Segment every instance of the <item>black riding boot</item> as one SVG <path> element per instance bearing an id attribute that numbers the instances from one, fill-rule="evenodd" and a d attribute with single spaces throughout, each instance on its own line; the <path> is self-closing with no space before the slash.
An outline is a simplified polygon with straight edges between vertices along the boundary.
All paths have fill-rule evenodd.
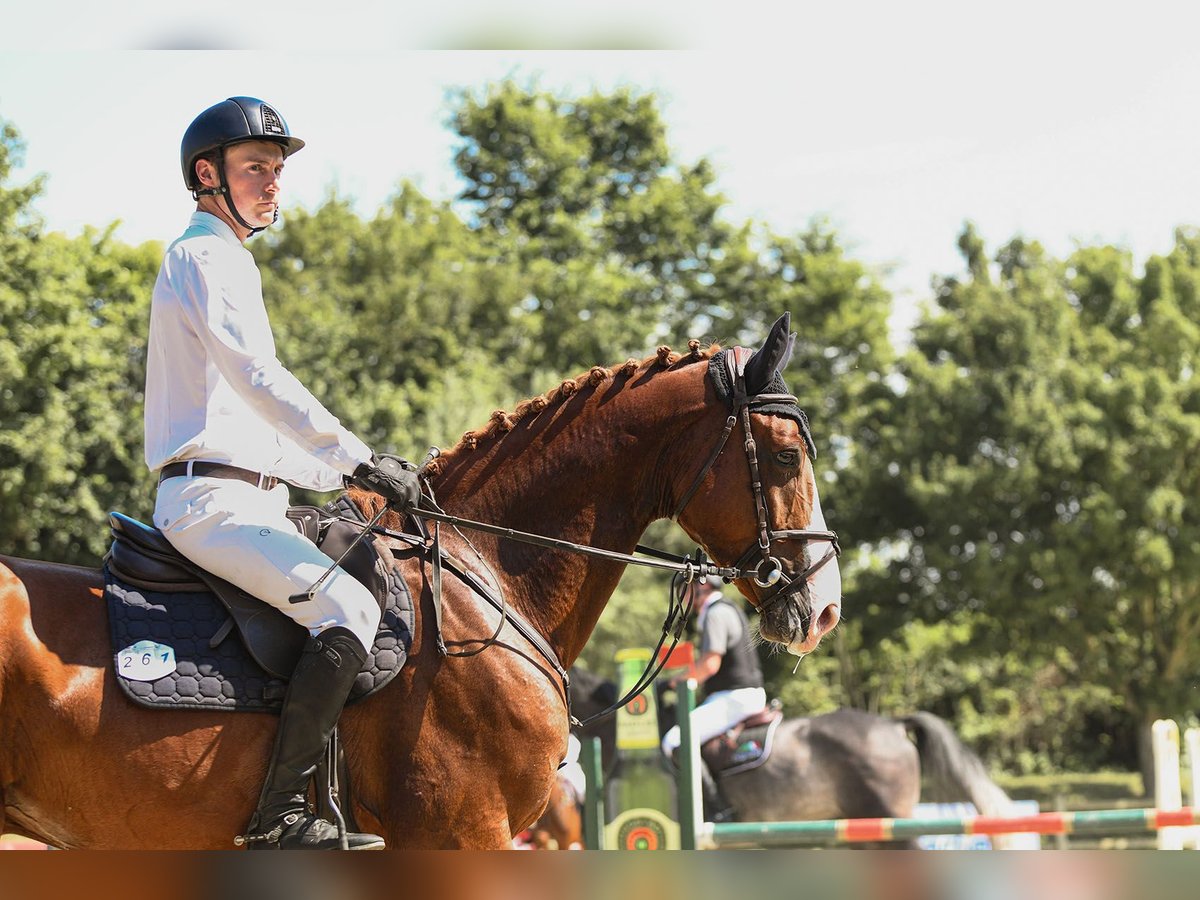
<path id="1" fill-rule="evenodd" d="M 335 626 L 308 640 L 294 672 L 285 697 L 272 756 L 256 813 L 251 820 L 245 840 L 249 849 L 340 849 L 338 827 L 308 812 L 308 785 L 325 750 L 366 654 L 357 637 L 347 629 Z M 383 839 L 372 834 L 346 833 L 350 850 L 384 849 Z"/>
<path id="2" fill-rule="evenodd" d="M 736 821 L 736 812 L 721 791 L 718 783 L 705 762 L 700 759 L 701 789 L 704 817 L 706 821 L 715 822 L 727 822 Z"/>

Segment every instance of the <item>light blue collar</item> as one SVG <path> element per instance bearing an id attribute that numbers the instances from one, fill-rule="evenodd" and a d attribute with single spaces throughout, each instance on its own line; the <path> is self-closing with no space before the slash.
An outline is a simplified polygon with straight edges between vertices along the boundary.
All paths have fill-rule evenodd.
<path id="1" fill-rule="evenodd" d="M 197 210 L 193 214 L 189 223 L 189 230 L 197 229 L 222 238 L 232 245 L 244 249 L 243 244 L 231 227 L 221 219 L 213 214 Z"/>

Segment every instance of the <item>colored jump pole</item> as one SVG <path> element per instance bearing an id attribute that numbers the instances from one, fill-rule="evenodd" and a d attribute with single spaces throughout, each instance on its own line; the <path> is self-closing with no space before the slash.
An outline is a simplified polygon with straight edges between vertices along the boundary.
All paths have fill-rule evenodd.
<path id="1" fill-rule="evenodd" d="M 874 819 L 739 823 L 703 823 L 698 838 L 699 848 L 793 846 L 809 844 L 847 843 L 912 839 L 924 835 L 949 834 L 979 834 L 992 835 L 1016 833 L 1061 834 L 1097 834 L 1160 830 L 1164 828 L 1200 824 L 1200 809 L 1187 807 L 1176 810 L 1146 809 L 1048 813 L 1012 818 L 983 816 L 937 819 Z"/>
<path id="2" fill-rule="evenodd" d="M 700 769 L 700 748 L 692 733 L 691 712 L 694 707 L 697 683 L 695 679 L 689 678 L 678 685 L 676 711 L 681 740 L 679 751 L 679 774 L 677 794 L 681 850 L 697 850 L 697 839 L 703 820 L 701 793 L 699 789 Z"/>
<path id="3" fill-rule="evenodd" d="M 695 700 L 695 682 L 690 680 L 679 690 L 677 710 L 681 736 L 678 797 L 683 847 L 705 849 L 744 847 L 794 847 L 913 839 L 926 835 L 993 835 L 1022 833 L 1100 835 L 1146 831 L 1200 825 L 1200 806 L 1176 808 L 1115 809 L 1072 812 L 1053 812 L 1017 817 L 989 817 L 985 816 L 915 819 L 854 819 L 778 822 L 744 822 L 712 823 L 703 821 L 700 797 L 699 747 L 692 734 L 690 716 Z M 1200 733 L 1194 739 L 1200 759 Z"/>
<path id="4" fill-rule="evenodd" d="M 593 736 L 581 742 L 580 761 L 585 774 L 584 818 L 583 825 L 584 847 L 589 850 L 604 849 L 603 836 L 605 820 L 603 794 L 603 770 L 600 738 Z"/>

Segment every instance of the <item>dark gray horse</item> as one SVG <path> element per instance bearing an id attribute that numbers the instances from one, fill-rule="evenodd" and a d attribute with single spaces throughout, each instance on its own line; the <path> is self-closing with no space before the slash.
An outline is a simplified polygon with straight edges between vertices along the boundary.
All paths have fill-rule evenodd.
<path id="1" fill-rule="evenodd" d="M 990 778 L 982 761 L 962 743 L 945 721 L 926 711 L 891 719 L 847 707 L 821 716 L 786 719 L 776 729 L 771 757 L 759 767 L 718 778 L 719 787 L 742 821 L 781 821 L 856 818 L 911 818 L 917 802 L 972 802 L 982 816 L 1012 815 L 1010 798 Z M 615 697 L 613 685 L 587 673 L 573 676 L 573 705 L 580 719 L 604 706 L 596 700 Z M 590 731 L 601 737 L 606 766 L 611 758 L 614 731 L 610 720 Z M 674 714 L 660 699 L 664 729 L 674 722 Z M 922 780 L 927 789 L 922 798 Z"/>
<path id="2" fill-rule="evenodd" d="M 964 746 L 945 721 L 926 711 L 893 719 L 846 707 L 817 717 L 788 719 L 781 723 L 775 734 L 773 754 L 761 767 L 722 778 L 718 775 L 723 792 L 744 820 L 769 821 L 881 817 L 908 818 L 922 798 L 922 778 L 929 788 L 925 800 L 950 802 L 971 801 L 982 815 L 1006 815 L 1012 803 L 1002 789 L 992 781 L 980 759 Z"/>

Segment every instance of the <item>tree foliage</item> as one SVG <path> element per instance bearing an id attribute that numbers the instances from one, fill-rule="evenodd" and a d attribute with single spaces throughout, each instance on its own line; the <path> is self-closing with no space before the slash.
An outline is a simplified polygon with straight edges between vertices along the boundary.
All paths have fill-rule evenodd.
<path id="1" fill-rule="evenodd" d="M 128 248 L 112 238 L 112 230 L 87 229 L 76 238 L 44 233 L 30 206 L 42 187 L 40 179 L 16 188 L 5 184 L 22 146 L 11 124 L 0 142 L 0 335 L 0 507 L 9 513 L 0 518 L 0 542 L 10 553 L 94 564 L 108 544 L 105 516 L 112 507 L 143 514 L 148 510 L 149 476 L 143 464 L 140 416 L 148 297 L 161 252 L 156 247 Z"/>

